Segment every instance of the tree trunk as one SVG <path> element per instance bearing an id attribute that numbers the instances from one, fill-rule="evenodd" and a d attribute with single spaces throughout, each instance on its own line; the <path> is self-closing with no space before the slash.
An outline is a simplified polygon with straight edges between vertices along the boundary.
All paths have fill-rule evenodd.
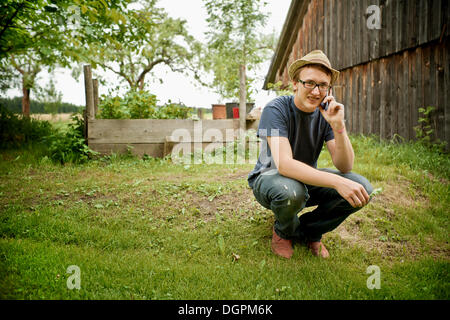
<path id="1" fill-rule="evenodd" d="M 240 128 L 243 134 L 246 130 L 246 98 L 247 100 L 246 93 L 246 66 L 242 64 L 241 64 L 239 68 L 240 84 L 240 99 L 239 110 Z"/>
<path id="2" fill-rule="evenodd" d="M 143 76 L 143 77 L 139 79 L 139 86 L 138 86 L 140 91 L 142 91 L 144 88 L 144 82 L 145 76 Z"/>
<path id="3" fill-rule="evenodd" d="M 25 77 L 23 77 L 22 82 L 22 90 L 23 94 L 22 103 L 22 110 L 23 116 L 28 117 L 30 117 L 30 88 L 27 88 L 25 82 Z"/>

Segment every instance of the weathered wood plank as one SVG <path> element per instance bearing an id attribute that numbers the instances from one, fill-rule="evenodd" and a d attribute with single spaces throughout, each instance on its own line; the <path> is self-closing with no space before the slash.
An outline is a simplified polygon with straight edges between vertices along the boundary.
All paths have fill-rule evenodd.
<path id="1" fill-rule="evenodd" d="M 424 46 L 422 50 L 422 57 L 423 61 L 422 70 L 423 99 L 423 103 L 422 107 L 425 108 L 428 106 L 432 106 L 433 104 L 433 97 L 431 96 L 433 92 L 433 90 L 431 90 L 432 86 L 432 81 L 434 82 L 432 78 L 429 76 L 431 75 L 430 70 L 430 47 L 428 46 Z M 419 114 L 419 117 L 423 117 L 423 114 Z"/>
<path id="2" fill-rule="evenodd" d="M 387 110 L 386 112 L 387 106 L 386 107 L 387 102 L 386 99 L 388 92 L 387 94 L 387 89 L 389 89 L 387 85 L 387 83 L 389 83 L 387 76 L 386 64 L 386 60 L 387 59 L 383 58 L 379 60 L 380 62 L 380 78 L 381 82 L 380 87 L 380 110 L 379 114 L 380 120 L 380 136 L 383 140 L 387 137 L 386 126 Z"/>
<path id="3" fill-rule="evenodd" d="M 401 10 L 402 5 L 401 0 L 397 0 L 393 2 L 392 3 L 392 8 L 393 9 L 389 10 L 392 14 L 393 20 L 394 22 L 392 23 L 393 27 L 393 38 L 391 43 L 390 44 L 390 51 L 387 53 L 395 53 L 400 51 L 401 49 L 401 43 L 402 33 L 405 26 L 403 25 L 404 19 L 404 17 L 402 17 Z"/>
<path id="4" fill-rule="evenodd" d="M 368 54 L 369 60 L 374 60 L 377 54 L 377 53 L 375 49 L 375 44 L 377 36 L 379 32 L 377 29 L 377 31 L 367 28 L 367 20 L 369 16 L 370 15 L 366 14 L 366 27 L 368 38 L 368 43 L 369 41 L 368 48 Z"/>
<path id="5" fill-rule="evenodd" d="M 357 67 L 358 71 L 358 86 L 357 97 L 358 101 L 357 103 L 358 121 L 359 133 L 362 134 L 364 133 L 364 114 L 365 104 L 363 98 L 363 93 L 365 93 L 365 88 L 362 83 L 365 83 L 365 78 L 366 74 L 364 70 L 363 65 L 361 65 Z"/>
<path id="6" fill-rule="evenodd" d="M 424 1 L 420 1 L 420 18 L 419 39 L 419 44 L 424 44 L 427 40 L 427 36 L 428 30 L 429 18 L 428 0 L 422 0 Z"/>
<path id="7" fill-rule="evenodd" d="M 138 156 L 142 156 L 145 154 L 152 157 L 163 157 L 164 145 L 163 143 L 145 144 L 124 144 L 112 143 L 108 144 L 98 143 L 91 143 L 89 146 L 91 149 L 100 153 L 103 155 L 108 155 L 114 153 L 118 154 L 125 153 L 129 150 L 134 154 Z"/>
<path id="8" fill-rule="evenodd" d="M 442 13 L 443 17 L 442 20 L 446 26 L 445 33 L 446 37 L 450 35 L 450 4 L 449 2 L 444 0 L 443 2 L 443 6 Z"/>
<path id="9" fill-rule="evenodd" d="M 364 98 L 365 100 L 366 108 L 364 112 L 365 114 L 366 120 L 367 118 L 365 127 L 366 129 L 365 134 L 369 135 L 373 133 L 373 126 L 372 122 L 373 120 L 372 113 L 373 89 L 374 91 L 373 84 L 373 64 L 369 62 L 369 63 L 365 64 L 367 68 L 366 86 L 366 90 Z"/>
<path id="10" fill-rule="evenodd" d="M 354 43 L 356 45 L 352 48 L 354 53 L 353 62 L 352 60 L 352 65 L 356 65 L 362 62 L 361 55 L 361 45 L 362 47 L 361 38 L 361 19 L 363 16 L 363 12 L 359 9 L 361 9 L 361 1 L 359 0 L 354 3 L 354 20 L 355 18 L 354 26 L 354 32 L 353 30 L 354 38 Z"/>
<path id="11" fill-rule="evenodd" d="M 450 101 L 449 103 L 450 98 L 450 94 L 448 88 L 450 88 L 450 41 L 443 41 L 443 48 L 444 52 L 443 54 L 444 68 L 443 73 L 444 71 L 444 88 L 446 88 L 443 93 L 444 115 L 444 120 L 445 124 L 443 130 L 445 131 L 444 138 L 447 143 L 447 151 L 450 151 Z"/>
<path id="12" fill-rule="evenodd" d="M 414 47 L 417 45 L 418 41 L 418 27 L 419 27 L 417 22 L 419 21 L 418 16 L 419 14 L 418 9 L 419 5 L 417 1 L 413 1 L 413 3 L 410 3 L 408 7 L 409 7 L 409 12 L 408 14 L 409 18 L 409 22 L 410 28 L 409 26 L 410 34 L 409 45 L 410 47 Z"/>
<path id="13" fill-rule="evenodd" d="M 402 2 L 401 0 L 401 9 L 402 23 L 399 28 L 402 28 L 401 37 L 401 49 L 403 50 L 408 48 L 409 40 L 411 36 L 411 31 L 410 18 L 408 14 L 409 12 L 408 8 L 409 6 L 413 6 L 414 4 L 412 3 L 408 5 L 408 3 L 411 1 L 407 1 L 403 0 Z"/>
<path id="14" fill-rule="evenodd" d="M 408 77 L 409 91 L 408 98 L 409 113 L 410 115 L 408 125 L 408 140 L 413 139 L 414 135 L 414 131 L 413 127 L 415 126 L 415 120 L 414 115 L 415 109 L 415 105 L 417 101 L 417 77 L 418 73 L 416 72 L 415 65 L 415 61 L 417 53 L 417 50 L 411 50 L 408 55 L 408 73 L 407 71 Z"/>
<path id="15" fill-rule="evenodd" d="M 423 50 L 420 46 L 416 50 L 416 59 L 415 63 L 416 63 L 415 69 L 417 73 L 417 99 L 415 103 L 415 109 L 413 114 L 415 119 L 414 123 L 415 126 L 419 125 L 418 121 L 419 117 L 419 108 L 423 107 L 424 103 L 424 99 L 423 76 L 422 72 L 424 67 L 423 58 Z M 416 138 L 416 134 L 415 133 L 414 138 Z"/>
<path id="16" fill-rule="evenodd" d="M 334 0 L 330 0 L 328 1 L 327 2 L 328 22 L 328 40 L 327 38 L 328 44 L 328 49 L 327 53 L 328 57 L 333 57 L 333 49 L 332 49 L 335 33 L 334 23 L 333 18 L 333 11 L 335 10 L 334 5 Z"/>
<path id="17" fill-rule="evenodd" d="M 364 62 L 368 62 L 370 58 L 369 55 L 370 41 L 369 34 L 367 26 L 367 17 L 366 12 L 367 8 L 369 5 L 369 0 L 363 0 L 362 3 L 362 11 L 361 11 L 363 22 L 361 27 L 362 33 L 362 61 Z"/>
<path id="18" fill-rule="evenodd" d="M 358 83 L 359 73 L 358 71 L 355 67 L 352 71 L 352 128 L 354 133 L 359 133 L 358 109 Z"/>
<path id="19" fill-rule="evenodd" d="M 338 0 L 333 0 L 333 4 L 332 19 L 331 18 L 333 34 L 330 35 L 333 39 L 332 43 L 331 52 L 332 56 L 335 57 L 338 53 L 338 45 L 339 37 L 338 32 L 339 28 L 338 21 L 339 23 L 338 14 Z"/>
<path id="20" fill-rule="evenodd" d="M 397 92 L 399 99 L 399 108 L 395 111 L 397 111 L 394 119 L 393 127 L 397 129 L 399 135 L 404 138 L 408 140 L 407 124 L 409 121 L 409 116 L 408 95 L 410 94 L 408 85 L 407 78 L 405 80 L 405 75 L 407 75 L 407 56 L 409 52 L 405 51 L 402 53 L 398 54 L 397 76 L 398 88 Z"/>
<path id="21" fill-rule="evenodd" d="M 322 50 L 323 50 L 324 46 L 324 23 L 323 25 L 324 17 L 323 4 L 323 0 L 317 0 L 317 20 L 316 22 L 318 26 L 318 39 L 316 44 L 316 48 Z"/>
<path id="22" fill-rule="evenodd" d="M 441 26 L 443 26 L 443 23 L 441 23 L 441 6 L 442 0 L 433 0 L 430 4 L 431 11 L 430 14 L 430 22 L 428 40 L 430 41 L 434 39 L 438 39 L 440 37 L 441 31 Z"/>
<path id="23" fill-rule="evenodd" d="M 309 29 L 310 34 L 311 32 L 311 44 L 310 51 L 313 50 L 317 49 L 317 45 L 316 44 L 318 35 L 317 32 L 318 32 L 317 27 L 317 0 L 311 0 L 311 4 L 310 11 L 309 15 L 311 19 L 311 23 Z"/>
<path id="24" fill-rule="evenodd" d="M 336 51 L 340 58 L 339 64 L 341 69 L 345 69 L 349 66 L 351 59 L 351 51 L 355 48 L 355 44 L 349 41 L 348 42 L 348 37 L 353 27 L 350 22 L 348 18 L 344 15 L 346 14 L 342 14 L 338 16 L 339 24 L 339 30 L 335 37 L 338 38 L 337 48 Z M 338 1 L 338 9 L 341 12 L 346 12 L 345 6 L 348 5 L 348 1 Z"/>
<path id="25" fill-rule="evenodd" d="M 360 44 L 360 63 L 365 63 L 368 61 L 367 38 L 367 33 L 366 18 L 365 14 L 367 6 L 367 0 L 364 0 L 360 1 L 360 36 L 361 41 Z"/>
<path id="26" fill-rule="evenodd" d="M 144 119 L 135 119 L 131 120 L 123 119 L 95 119 L 89 121 L 88 131 L 89 144 L 94 143 L 153 143 L 164 142 L 165 136 L 173 136 L 174 133 L 181 134 L 185 134 L 192 139 L 198 140 L 198 134 L 193 131 L 197 128 L 201 128 L 200 132 L 212 131 L 219 130 L 225 136 L 227 130 L 232 130 L 237 131 L 239 127 L 238 119 L 210 120 L 199 121 L 174 119 L 166 120 Z"/>
<path id="27" fill-rule="evenodd" d="M 312 37 L 314 36 L 312 33 L 312 7 L 313 5 L 311 1 L 308 6 L 308 12 L 307 10 L 305 25 L 306 29 L 305 29 L 307 34 L 308 34 L 307 42 L 306 53 L 312 51 Z"/>
<path id="28" fill-rule="evenodd" d="M 395 68 L 393 59 L 386 58 L 383 59 L 385 64 L 384 68 L 387 75 L 386 81 L 384 81 L 385 91 L 385 110 L 384 108 L 385 114 L 385 120 L 384 124 L 385 136 L 388 139 L 392 138 L 392 130 L 391 132 L 393 117 L 393 107 L 394 99 L 396 102 L 396 94 L 395 90 L 396 86 L 395 79 Z"/>
<path id="29" fill-rule="evenodd" d="M 449 102 L 444 99 L 445 91 L 449 91 L 449 88 L 446 89 L 444 85 L 445 84 L 444 75 L 444 46 L 440 43 L 435 50 L 435 57 L 436 67 L 434 71 L 436 76 L 436 91 L 435 89 L 437 112 L 437 138 L 441 140 L 441 141 L 445 141 L 445 104 Z"/>
<path id="30" fill-rule="evenodd" d="M 360 132 L 363 134 L 367 134 L 367 121 L 368 119 L 366 115 L 367 109 L 367 64 L 359 65 L 359 69 L 361 70 L 360 84 L 359 97 L 359 105 L 358 107 L 360 127 Z"/>
<path id="31" fill-rule="evenodd" d="M 372 62 L 373 66 L 373 83 L 374 83 L 372 99 L 373 99 L 372 108 L 372 132 L 381 136 L 380 125 L 380 115 L 381 95 L 381 91 L 380 68 L 380 64 L 379 60 L 375 60 Z"/>
<path id="32" fill-rule="evenodd" d="M 380 7 L 379 5 L 381 12 L 381 29 L 377 31 L 379 32 L 377 52 L 377 57 L 383 57 L 386 55 L 386 51 L 388 48 L 387 44 L 386 46 L 387 41 L 386 38 L 391 36 L 390 28 L 392 24 L 391 10 L 387 10 L 387 5 L 385 0 L 380 0 Z"/>
<path id="33" fill-rule="evenodd" d="M 437 107 L 438 109 L 437 102 L 437 95 L 436 88 L 437 90 L 436 75 L 436 71 L 435 56 L 434 54 L 436 50 L 435 47 L 431 48 L 430 46 L 427 46 L 427 50 L 429 65 L 428 64 L 427 76 L 429 80 L 429 87 L 427 91 L 428 95 L 428 102 L 425 106 L 432 106 L 436 109 L 433 113 L 432 119 L 433 139 L 437 138 L 436 134 L 439 129 L 437 124 L 438 112 Z"/>
<path id="34" fill-rule="evenodd" d="M 403 91 L 402 89 L 404 105 L 403 109 L 405 110 L 406 118 L 402 126 L 403 131 L 402 132 L 404 138 L 408 140 L 410 139 L 409 132 L 409 125 L 411 121 L 411 114 L 409 104 L 409 97 L 412 93 L 411 90 L 411 86 L 408 80 L 408 66 L 409 56 L 411 53 L 411 51 L 404 51 L 403 53 L 402 66 L 403 70 L 402 74 L 402 81 Z"/>
<path id="35" fill-rule="evenodd" d="M 342 5 L 342 0 L 337 2 L 336 32 L 335 36 L 338 40 L 335 52 L 336 53 L 335 60 L 339 69 L 344 69 L 344 59 L 345 55 L 351 55 L 352 48 L 352 44 L 349 43 L 350 47 L 345 48 L 351 52 L 344 52 L 344 48 L 346 46 L 340 44 L 344 44 L 344 34 L 346 31 L 344 21 L 347 17 L 341 14 L 343 6 Z"/>
<path id="36" fill-rule="evenodd" d="M 342 103 L 343 103 L 345 107 L 345 111 L 346 127 L 348 132 L 352 131 L 351 130 L 351 97 L 349 94 L 350 82 L 349 75 L 350 69 L 346 69 L 346 70 L 341 72 L 339 79 L 340 79 L 339 82 L 343 84 L 342 87 Z"/>

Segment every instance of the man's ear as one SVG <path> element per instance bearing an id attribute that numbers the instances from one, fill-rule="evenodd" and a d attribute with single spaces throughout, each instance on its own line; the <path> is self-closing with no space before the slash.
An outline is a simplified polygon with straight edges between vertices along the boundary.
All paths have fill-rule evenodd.
<path id="1" fill-rule="evenodd" d="M 296 81 L 292 81 L 293 89 L 293 91 L 295 94 L 298 89 L 298 83 L 300 83 Z"/>

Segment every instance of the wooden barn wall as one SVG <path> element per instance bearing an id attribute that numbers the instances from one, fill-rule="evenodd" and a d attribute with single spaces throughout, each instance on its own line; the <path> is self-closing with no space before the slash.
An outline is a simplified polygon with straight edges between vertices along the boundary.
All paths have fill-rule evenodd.
<path id="1" fill-rule="evenodd" d="M 450 145 L 450 107 L 448 102 L 449 53 L 448 46 L 450 31 L 449 21 L 450 5 L 448 0 L 424 0 L 420 1 L 398 0 L 313 0 L 304 2 L 308 7 L 307 12 L 297 33 L 296 41 L 288 50 L 277 73 L 275 81 L 281 80 L 284 84 L 288 84 L 287 65 L 314 49 L 322 49 L 330 59 L 333 66 L 342 72 L 341 78 L 335 87 L 335 94 L 347 107 L 347 119 L 350 131 L 354 133 L 377 134 L 384 138 L 390 138 L 396 133 L 408 139 L 416 137 L 413 127 L 417 125 L 419 107 L 433 106 L 437 109 L 433 114 L 433 124 L 436 136 Z M 369 29 L 366 24 L 369 16 L 366 12 L 369 5 L 378 5 L 381 11 L 381 30 Z"/>
<path id="2" fill-rule="evenodd" d="M 350 132 L 368 134 L 376 133 L 383 138 L 390 139 L 396 134 L 408 140 L 415 138 L 414 127 L 418 125 L 420 107 L 434 106 L 436 110 L 432 113 L 432 127 L 437 138 L 450 144 L 450 131 L 449 80 L 449 38 L 446 42 L 440 43 L 436 41 L 424 46 L 406 50 L 396 54 L 343 70 L 335 94 L 336 98 L 344 103 L 346 107 L 347 126 Z"/>

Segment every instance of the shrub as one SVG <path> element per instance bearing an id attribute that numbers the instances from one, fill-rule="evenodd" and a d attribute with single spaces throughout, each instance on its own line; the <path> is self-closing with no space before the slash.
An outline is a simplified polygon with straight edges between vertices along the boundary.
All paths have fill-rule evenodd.
<path id="1" fill-rule="evenodd" d="M 128 110 L 129 110 L 129 114 L 131 119 L 145 119 L 152 118 L 156 111 L 156 105 L 157 101 L 156 96 L 146 92 L 141 91 L 141 92 L 130 91 L 123 99 L 123 103 Z"/>
<path id="2" fill-rule="evenodd" d="M 53 134 L 45 138 L 48 143 L 48 148 L 49 158 L 56 162 L 63 164 L 67 162 L 78 163 L 83 163 L 90 159 L 92 155 L 96 155 L 99 153 L 92 150 L 85 144 L 84 131 L 84 120 L 78 112 L 71 117 L 72 122 L 69 123 L 67 132 L 63 132 L 57 131 Z"/>
<path id="3" fill-rule="evenodd" d="M 0 149 L 17 148 L 32 142 L 40 142 L 44 137 L 53 133 L 53 129 L 50 123 L 51 122 L 38 120 L 16 114 L 8 110 L 0 104 Z"/>
<path id="4" fill-rule="evenodd" d="M 101 102 L 99 106 L 99 111 L 98 118 L 109 119 L 123 119 L 128 117 L 123 109 L 121 101 L 121 98 L 117 96 L 115 97 L 104 97 L 103 95 Z"/>
<path id="5" fill-rule="evenodd" d="M 99 113 L 98 118 L 109 119 L 185 119 L 190 116 L 192 109 L 182 104 L 168 103 L 162 106 L 157 106 L 157 100 L 156 96 L 144 91 L 129 91 L 122 99 L 118 96 L 112 97 L 103 96 L 99 108 Z"/>

